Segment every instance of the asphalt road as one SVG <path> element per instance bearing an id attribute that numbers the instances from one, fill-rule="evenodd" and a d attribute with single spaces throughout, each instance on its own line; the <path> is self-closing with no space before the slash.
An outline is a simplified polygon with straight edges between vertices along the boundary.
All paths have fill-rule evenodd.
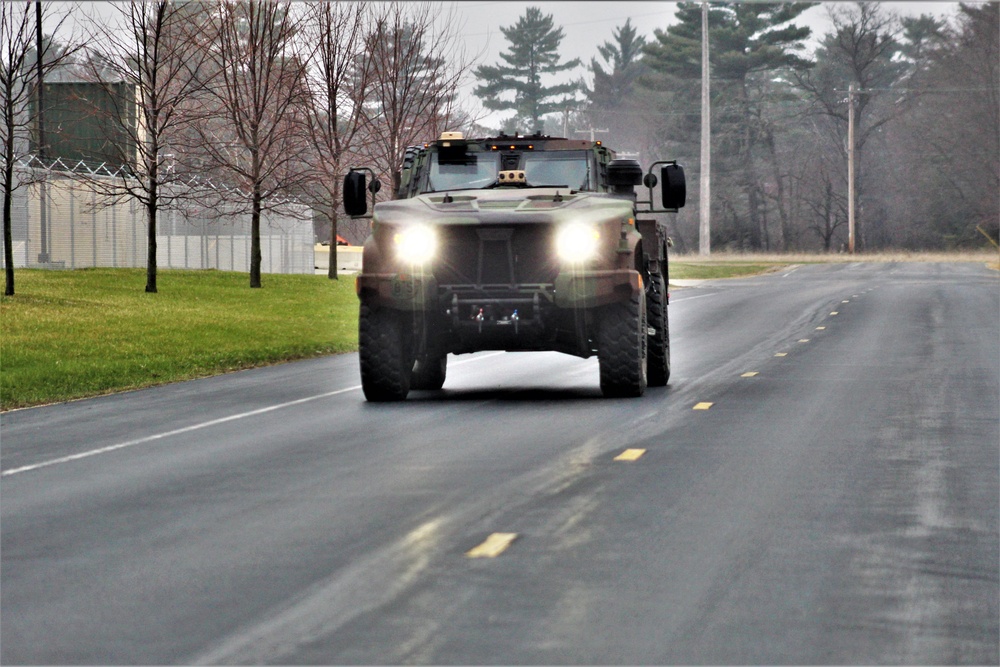
<path id="1" fill-rule="evenodd" d="M 1000 636 L 1000 278 L 973 264 L 847 264 L 803 267 L 752 279 L 709 282 L 672 294 L 673 378 L 641 399 L 601 399 L 596 362 L 554 354 L 483 354 L 453 357 L 443 392 L 415 392 L 404 404 L 365 404 L 359 389 L 356 354 L 313 360 L 125 394 L 4 414 L 0 420 L 0 661 L 6 664 L 503 663 L 998 664 Z M 508 535 L 493 558 L 467 555 L 494 534 Z M 645 450 L 636 461 L 615 461 L 625 449 Z"/>

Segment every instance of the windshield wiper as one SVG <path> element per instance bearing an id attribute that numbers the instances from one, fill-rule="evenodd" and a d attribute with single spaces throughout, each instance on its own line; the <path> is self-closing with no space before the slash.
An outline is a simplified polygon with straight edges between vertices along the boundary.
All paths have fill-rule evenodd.
<path id="1" fill-rule="evenodd" d="M 419 194 L 424 194 L 447 193 L 461 191 L 465 191 L 474 190 L 485 189 L 480 187 L 454 187 L 443 190 L 437 190 L 431 189 L 420 192 Z"/>
<path id="2" fill-rule="evenodd" d="M 529 188 L 564 188 L 569 189 L 569 185 L 559 184 L 549 184 L 519 183 L 500 183 L 499 180 L 489 185 L 486 186 L 482 189 L 493 189 L 502 186 L 506 187 Z"/>

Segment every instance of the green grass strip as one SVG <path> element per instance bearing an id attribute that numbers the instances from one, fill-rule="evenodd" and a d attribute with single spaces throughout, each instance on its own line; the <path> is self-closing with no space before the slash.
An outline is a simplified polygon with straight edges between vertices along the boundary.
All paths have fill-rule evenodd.
<path id="1" fill-rule="evenodd" d="M 669 266 L 669 275 L 671 279 L 714 279 L 752 276 L 767 273 L 788 266 L 788 263 L 700 263 L 687 260 L 672 260 Z"/>
<path id="2" fill-rule="evenodd" d="M 17 270 L 15 296 L 0 298 L 0 409 L 4 410 L 149 386 L 286 361 L 356 350 L 358 307 L 352 276 L 334 282 L 321 275 L 264 275 L 262 289 L 249 289 L 247 274 L 226 272 L 162 270 L 158 276 L 158 294 L 146 294 L 144 269 L 87 269 L 72 271 Z"/>

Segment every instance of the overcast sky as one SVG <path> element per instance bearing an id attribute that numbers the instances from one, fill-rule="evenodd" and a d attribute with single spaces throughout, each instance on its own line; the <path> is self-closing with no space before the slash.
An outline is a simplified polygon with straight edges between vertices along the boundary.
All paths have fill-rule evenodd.
<path id="1" fill-rule="evenodd" d="M 654 29 L 662 29 L 674 22 L 675 2 L 586 0 L 582 1 L 514 2 L 479 2 L 471 1 L 446 3 L 455 7 L 466 27 L 467 37 L 473 46 L 485 46 L 489 52 L 484 60 L 491 65 L 508 45 L 498 27 L 513 26 L 530 6 L 539 7 L 544 15 L 553 15 L 554 25 L 563 28 L 565 36 L 561 48 L 565 61 L 579 56 L 586 64 L 597 54 L 596 45 L 612 40 L 612 32 L 629 18 L 640 33 L 652 41 Z M 907 15 L 931 14 L 938 16 L 956 13 L 959 2 L 881 2 L 883 8 Z M 812 27 L 815 33 L 822 33 L 829 27 L 828 8 L 833 5 L 850 3 L 824 2 L 807 11 L 796 21 Z"/>
<path id="2" fill-rule="evenodd" d="M 675 21 L 676 2 L 588 0 L 584 1 L 512 2 L 470 0 L 465 2 L 453 2 L 458 20 L 465 23 L 466 47 L 472 55 L 484 52 L 481 64 L 496 64 L 509 45 L 499 28 L 514 26 L 529 6 L 539 7 L 544 15 L 553 15 L 554 25 L 563 28 L 564 37 L 560 50 L 563 62 L 577 57 L 587 66 L 595 56 L 601 62 L 596 46 L 613 40 L 613 31 L 629 18 L 639 33 L 652 42 L 655 29 L 664 29 Z M 931 14 L 938 17 L 956 14 L 959 2 L 881 2 L 883 8 L 905 15 Z M 796 22 L 811 27 L 816 38 L 830 29 L 829 6 L 845 3 L 825 2 L 804 12 Z M 499 125 L 499 119 L 511 113 L 492 113 L 482 123 Z M 465 95 L 480 109 L 471 92 L 477 82 L 471 81 L 464 87 Z M 583 67 L 571 73 L 573 79 L 583 76 L 590 82 L 591 78 Z"/>
<path id="3" fill-rule="evenodd" d="M 648 1 L 592 0 L 525 2 L 465 0 L 467 1 L 437 3 L 454 9 L 452 16 L 464 34 L 467 57 L 479 57 L 479 64 L 495 64 L 509 45 L 499 28 L 514 26 L 529 6 L 539 7 L 544 15 L 552 15 L 555 26 L 563 28 L 564 36 L 560 49 L 563 62 L 579 57 L 586 67 L 593 57 L 598 57 L 597 45 L 613 40 L 613 31 L 629 18 L 640 33 L 652 41 L 654 29 L 663 29 L 673 23 L 677 2 Z M 940 17 L 952 15 L 958 11 L 958 2 L 881 2 L 883 8 L 905 15 L 931 14 Z M 824 2 L 802 14 L 797 22 L 810 26 L 817 38 L 830 28 L 828 9 L 836 2 Z M 61 14 L 68 6 L 77 11 L 99 16 L 115 15 L 106 2 L 81 3 L 69 2 L 53 2 L 54 14 Z M 471 106 L 482 111 L 472 92 L 477 83 L 470 77 L 461 93 Z M 567 79 L 590 78 L 585 66 L 567 74 Z M 486 116 L 483 124 L 499 126 L 501 118 L 511 112 Z M 550 85 L 554 81 L 543 81 Z"/>

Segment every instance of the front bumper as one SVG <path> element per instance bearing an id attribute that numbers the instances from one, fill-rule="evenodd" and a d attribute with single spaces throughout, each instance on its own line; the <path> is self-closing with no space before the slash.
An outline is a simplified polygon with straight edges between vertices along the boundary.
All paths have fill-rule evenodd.
<path id="1" fill-rule="evenodd" d="M 515 285 L 493 284 L 478 285 L 466 284 L 453 284 L 441 285 L 433 274 L 424 272 L 362 273 L 357 276 L 356 287 L 358 294 L 385 307 L 406 311 L 425 311 L 469 305 L 488 304 L 499 308 L 541 304 L 566 309 L 592 308 L 627 300 L 643 290 L 642 276 L 633 269 L 591 270 L 564 269 L 556 275 L 554 282 Z"/>

